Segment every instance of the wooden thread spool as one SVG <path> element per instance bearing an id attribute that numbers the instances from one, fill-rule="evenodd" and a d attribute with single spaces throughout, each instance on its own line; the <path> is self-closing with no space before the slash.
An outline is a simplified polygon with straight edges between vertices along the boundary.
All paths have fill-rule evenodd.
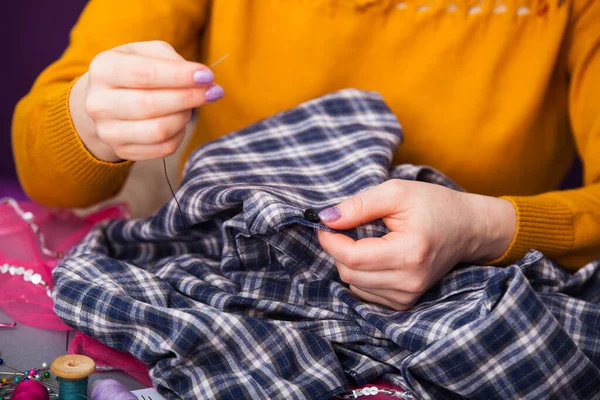
<path id="1" fill-rule="evenodd" d="M 64 355 L 55 359 L 50 366 L 50 371 L 59 378 L 59 400 L 69 400 L 81 398 L 87 399 L 87 380 L 90 375 L 95 372 L 95 361 L 88 357 L 81 355 Z"/>

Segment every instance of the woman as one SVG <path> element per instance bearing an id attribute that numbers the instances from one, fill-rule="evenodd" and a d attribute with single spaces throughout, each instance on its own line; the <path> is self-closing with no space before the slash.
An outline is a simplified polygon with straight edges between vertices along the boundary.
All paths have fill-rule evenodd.
<path id="1" fill-rule="evenodd" d="M 341 276 L 361 298 L 400 309 L 409 308 L 429 287 L 459 262 L 511 263 L 533 247 L 572 269 L 600 256 L 600 159 L 595 154 L 600 148 L 600 18 L 600 2 L 593 0 L 468 1 L 384 0 L 263 0 L 254 2 L 239 0 L 91 0 L 72 32 L 71 43 L 61 58 L 42 73 L 14 113 L 13 142 L 19 175 L 25 189 L 37 202 L 60 207 L 87 206 L 114 195 L 122 186 L 132 161 L 158 158 L 173 153 L 181 143 L 192 109 L 198 108 L 198 128 L 184 155 L 199 145 L 306 100 L 346 87 L 379 91 L 403 125 L 406 139 L 394 158 L 396 162 L 428 164 L 444 172 L 472 194 L 457 193 L 438 186 L 391 180 L 319 214 L 332 228 L 349 228 L 371 219 L 382 217 L 392 232 L 381 239 L 352 240 L 342 235 L 319 233 L 321 244 L 335 259 Z M 584 163 L 585 187 L 567 192 L 554 192 L 571 164 L 576 148 Z M 226 54 L 230 56 L 212 72 L 207 66 Z"/>

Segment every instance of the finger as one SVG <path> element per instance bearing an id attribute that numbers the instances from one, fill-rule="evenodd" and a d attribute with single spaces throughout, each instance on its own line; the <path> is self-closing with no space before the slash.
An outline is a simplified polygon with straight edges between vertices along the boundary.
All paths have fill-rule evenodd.
<path id="1" fill-rule="evenodd" d="M 129 54 L 137 54 L 155 58 L 175 60 L 185 60 L 182 56 L 178 54 L 176 50 L 167 42 L 155 40 L 157 41 L 149 41 L 129 43 L 115 47 L 114 50 Z"/>
<path id="2" fill-rule="evenodd" d="M 335 265 L 342 281 L 348 284 L 365 288 L 374 289 L 380 288 L 383 289 L 390 289 L 395 286 L 402 276 L 401 271 L 395 270 L 383 270 L 374 272 L 372 271 L 360 271 L 349 268 L 342 263 L 336 261 Z"/>
<path id="3" fill-rule="evenodd" d="M 88 99 L 86 103 L 86 112 L 94 119 L 139 120 L 156 118 L 177 113 L 186 110 L 194 109 L 207 103 L 207 91 L 219 86 L 214 85 L 207 89 L 201 88 L 170 90 L 166 89 L 156 90 L 141 90 L 125 89 L 105 91 L 102 96 L 97 95 Z"/>
<path id="4" fill-rule="evenodd" d="M 123 160 L 138 161 L 150 160 L 157 159 L 168 156 L 175 153 L 185 138 L 186 129 L 184 128 L 168 141 L 160 144 L 152 145 L 129 145 L 121 146 L 115 149 L 115 153 Z"/>
<path id="5" fill-rule="evenodd" d="M 356 241 L 345 235 L 318 230 L 318 238 L 323 249 L 335 259 L 352 269 L 356 270 L 375 271 L 389 269 L 401 263 L 402 248 L 397 244 L 401 234 L 395 232 L 391 232 L 380 238 L 365 238 Z"/>
<path id="6" fill-rule="evenodd" d="M 400 193 L 402 192 L 402 181 L 398 180 L 391 180 L 356 195 L 342 202 L 335 207 L 326 209 L 319 213 L 321 220 L 329 226 L 335 229 L 349 229 L 377 219 L 385 217 L 398 212 L 399 208 Z"/>
<path id="7" fill-rule="evenodd" d="M 426 286 L 421 274 L 415 274 L 414 272 L 401 269 L 394 269 L 375 271 L 360 271 L 349 268 L 342 263 L 336 262 L 336 267 L 342 281 L 350 285 L 358 286 L 366 289 L 375 290 L 375 289 L 382 290 L 399 291 L 412 294 L 421 293 L 426 290 Z"/>
<path id="8" fill-rule="evenodd" d="M 196 86 L 200 83 L 205 84 L 212 83 L 214 76 L 206 66 L 198 63 L 182 60 L 161 59 L 135 54 L 129 54 L 118 51 L 101 53 L 93 61 L 89 68 L 90 76 L 103 82 L 113 87 L 124 88 L 154 89 L 163 88 L 188 88 Z"/>
<path id="9" fill-rule="evenodd" d="M 122 145 L 148 145 L 164 143 L 176 136 L 186 124 L 190 121 L 192 114 L 190 110 L 162 117 L 152 119 L 135 121 L 125 121 L 113 120 L 96 124 L 96 129 L 101 140 L 107 143 Z"/>
<path id="10" fill-rule="evenodd" d="M 365 290 L 361 288 L 355 286 L 351 286 L 350 288 L 352 292 L 362 299 L 368 302 L 383 305 L 396 310 L 404 311 L 410 309 L 418 299 L 418 298 L 407 297 L 407 299 L 402 301 L 396 301 L 386 296 L 390 293 L 379 291 L 375 291 Z"/>

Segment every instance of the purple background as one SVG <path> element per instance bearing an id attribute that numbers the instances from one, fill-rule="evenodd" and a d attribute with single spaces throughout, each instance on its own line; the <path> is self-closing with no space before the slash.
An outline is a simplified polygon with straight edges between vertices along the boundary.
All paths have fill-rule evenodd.
<path id="1" fill-rule="evenodd" d="M 0 50 L 1 57 L 0 74 L 2 81 L 0 95 L 0 196 L 7 195 L 19 196 L 18 188 L 11 148 L 10 133 L 13 110 L 18 100 L 28 92 L 38 74 L 48 65 L 59 57 L 68 44 L 69 32 L 88 0 L 18 0 L 6 1 L 2 0 L 0 4 Z"/>
<path id="2" fill-rule="evenodd" d="M 0 93 L 0 196 L 9 195 L 20 197 L 11 150 L 10 139 L 10 131 L 13 109 L 18 100 L 27 93 L 39 73 L 49 64 L 58 58 L 67 46 L 69 32 L 88 0 L 0 0 L 0 53 L 2 57 L 0 64 L 0 76 L 3 81 Z M 581 184 L 581 166 L 577 162 L 563 187 L 575 187 Z"/>

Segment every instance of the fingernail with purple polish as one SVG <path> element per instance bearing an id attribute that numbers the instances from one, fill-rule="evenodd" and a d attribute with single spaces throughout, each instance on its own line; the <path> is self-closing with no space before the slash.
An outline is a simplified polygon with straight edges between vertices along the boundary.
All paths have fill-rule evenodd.
<path id="1" fill-rule="evenodd" d="M 214 75 L 212 71 L 207 69 L 203 69 L 205 70 L 200 70 L 195 72 L 193 76 L 194 82 L 197 84 L 209 84 L 213 82 L 214 80 Z"/>
<path id="2" fill-rule="evenodd" d="M 211 102 L 213 102 L 223 97 L 224 95 L 224 91 L 222 87 L 216 84 L 207 89 L 207 90 L 205 94 L 206 101 Z"/>
<path id="3" fill-rule="evenodd" d="M 318 214 L 321 220 L 325 222 L 332 222 L 337 220 L 341 218 L 341 214 L 340 210 L 336 207 L 330 207 L 332 208 L 327 208 L 323 210 Z"/>

